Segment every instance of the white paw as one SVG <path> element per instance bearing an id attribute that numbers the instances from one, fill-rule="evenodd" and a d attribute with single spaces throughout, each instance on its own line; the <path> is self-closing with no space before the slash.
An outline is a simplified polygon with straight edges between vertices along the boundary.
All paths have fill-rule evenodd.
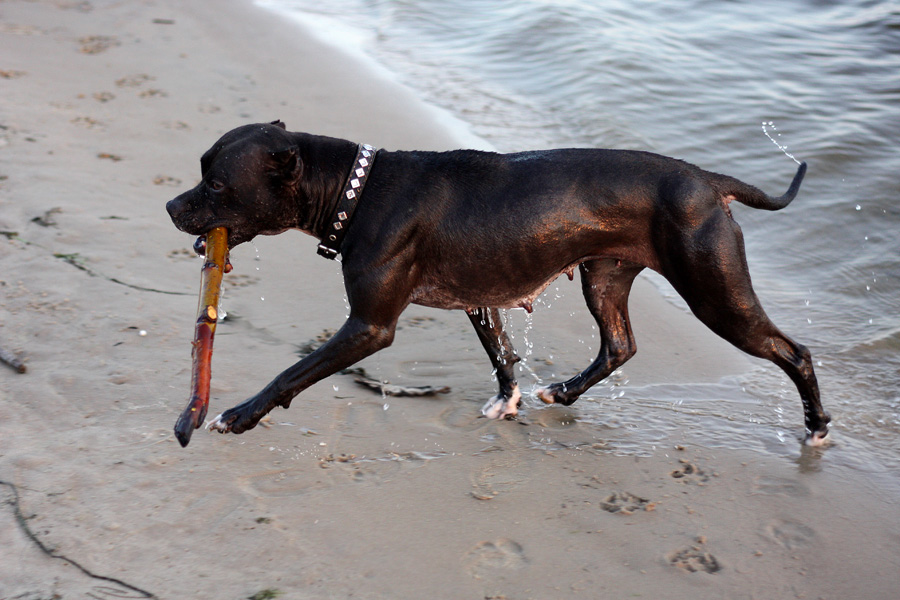
<path id="1" fill-rule="evenodd" d="M 491 398 L 482 407 L 481 411 L 484 416 L 490 419 L 495 419 L 499 417 L 505 405 L 505 400 L 498 395 Z"/>
<path id="2" fill-rule="evenodd" d="M 209 431 L 217 431 L 221 433 L 226 433 L 230 430 L 230 426 L 223 422 L 221 413 L 212 420 L 207 423 L 206 428 Z"/>
<path id="3" fill-rule="evenodd" d="M 823 447 L 831 444 L 831 438 L 827 437 L 828 431 L 819 431 L 805 437 L 804 445 L 811 447 Z"/>
<path id="4" fill-rule="evenodd" d="M 499 395 L 495 396 L 486 402 L 482 409 L 482 414 L 489 419 L 503 419 L 516 416 L 518 412 L 518 406 L 521 396 L 518 387 L 515 387 L 511 396 L 507 399 Z"/>

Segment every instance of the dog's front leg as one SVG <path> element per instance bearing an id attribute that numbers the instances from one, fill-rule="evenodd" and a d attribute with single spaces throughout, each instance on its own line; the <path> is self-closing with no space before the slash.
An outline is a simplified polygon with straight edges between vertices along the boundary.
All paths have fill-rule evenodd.
<path id="1" fill-rule="evenodd" d="M 255 427 L 262 418 L 277 406 L 288 408 L 293 398 L 302 391 L 320 380 L 348 367 L 379 350 L 390 345 L 394 336 L 396 320 L 387 325 L 377 325 L 359 316 L 351 316 L 341 329 L 324 345 L 284 371 L 255 396 L 219 415 L 208 425 L 208 429 L 226 433 L 241 433 Z"/>

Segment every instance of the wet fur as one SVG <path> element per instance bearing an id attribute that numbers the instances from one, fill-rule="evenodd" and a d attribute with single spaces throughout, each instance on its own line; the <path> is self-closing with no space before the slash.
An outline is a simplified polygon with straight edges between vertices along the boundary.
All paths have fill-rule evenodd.
<path id="1" fill-rule="evenodd" d="M 766 316 L 751 286 L 741 232 L 727 205 L 733 200 L 768 211 L 783 208 L 796 196 L 807 167 L 802 164 L 785 195 L 775 198 L 732 177 L 714 174 L 682 161 L 647 152 L 591 149 L 567 149 L 507 154 L 462 150 L 450 152 L 379 152 L 364 193 L 341 248 L 343 273 L 351 310 L 347 322 L 328 343 L 276 377 L 259 394 L 219 416 L 211 425 L 219 431 L 238 433 L 251 429 L 275 406 L 288 407 L 295 396 L 310 385 L 391 344 L 399 315 L 410 303 L 466 311 L 497 373 L 500 393 L 484 412 L 499 418 L 515 416 L 518 402 L 514 365 L 518 359 L 501 324 L 498 309 L 531 306 L 535 298 L 558 276 L 579 267 L 585 300 L 600 329 L 602 344 L 595 362 L 575 377 L 537 391 L 545 402 L 570 404 L 636 352 L 626 304 L 634 277 L 646 267 L 666 276 L 701 321 L 746 353 L 773 361 L 793 379 L 803 401 L 807 443 L 821 443 L 827 432 L 828 415 L 823 411 L 809 351 L 780 332 Z M 219 225 L 228 228 L 230 246 L 294 227 L 321 239 L 335 210 L 337 196 L 356 153 L 355 142 L 289 131 L 280 122 L 243 126 L 226 134 L 201 158 L 202 183 L 169 202 L 166 208 L 178 228 L 197 236 Z"/>

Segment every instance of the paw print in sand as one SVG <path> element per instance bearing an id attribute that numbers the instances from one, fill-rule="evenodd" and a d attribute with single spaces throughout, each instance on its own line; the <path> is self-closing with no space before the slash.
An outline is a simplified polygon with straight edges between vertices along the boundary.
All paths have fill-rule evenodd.
<path id="1" fill-rule="evenodd" d="M 684 458 L 679 460 L 681 466 L 677 469 L 671 472 L 670 476 L 684 483 L 689 484 L 702 485 L 709 480 L 711 475 L 704 470 Z"/>
<path id="2" fill-rule="evenodd" d="M 603 501 L 599 506 L 604 510 L 613 514 L 626 515 L 630 515 L 638 511 L 651 511 L 655 509 L 655 504 L 646 499 L 627 492 L 614 492 Z"/>
<path id="3" fill-rule="evenodd" d="M 675 551 L 669 554 L 666 558 L 669 564 L 678 568 L 692 573 L 697 572 L 703 572 L 712 574 L 722 570 L 723 567 L 715 557 L 705 549 L 706 543 L 706 538 L 702 536 L 696 539 L 695 543 L 689 546 Z"/>

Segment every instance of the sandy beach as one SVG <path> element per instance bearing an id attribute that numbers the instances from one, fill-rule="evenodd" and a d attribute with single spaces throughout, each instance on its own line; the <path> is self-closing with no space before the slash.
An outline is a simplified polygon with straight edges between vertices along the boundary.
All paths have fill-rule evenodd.
<path id="1" fill-rule="evenodd" d="M 220 135 L 241 124 L 282 119 L 289 129 L 341 137 L 392 149 L 450 149 L 480 144 L 465 129 L 365 62 L 346 55 L 246 1 L 56 1 L 0 2 L 0 347 L 23 358 L 27 373 L 0 368 L 0 600 L 107 598 L 212 599 L 451 599 L 659 598 L 676 599 L 891 598 L 900 584 L 900 504 L 892 478 L 854 468 L 838 434 L 831 448 L 811 450 L 795 444 L 779 454 L 709 449 L 700 428 L 664 438 L 650 456 L 617 451 L 630 435 L 627 428 L 599 431 L 578 421 L 579 405 L 546 408 L 529 398 L 518 422 L 480 419 L 482 402 L 495 393 L 488 362 L 464 314 L 412 307 L 404 314 L 394 346 L 362 363 L 368 374 L 403 385 L 450 385 L 451 392 L 428 398 L 383 397 L 338 374 L 310 388 L 262 426 L 239 436 L 196 433 L 188 449 L 180 448 L 171 429 L 190 392 L 190 349 L 200 272 L 189 237 L 173 228 L 164 203 L 199 180 L 199 157 Z M 222 302 L 229 315 L 216 332 L 210 415 L 214 415 L 254 394 L 297 357 L 298 349 L 341 324 L 346 314 L 339 264 L 316 256 L 314 240 L 296 231 L 235 248 Z M 631 384 L 711 382 L 758 367 L 640 279 L 630 304 L 640 351 L 624 369 Z M 561 278 L 558 316 L 535 318 L 536 342 L 531 363 L 541 378 L 583 368 L 585 353 L 570 352 L 590 322 L 576 283 Z M 799 400 L 787 420 L 802 424 Z"/>

